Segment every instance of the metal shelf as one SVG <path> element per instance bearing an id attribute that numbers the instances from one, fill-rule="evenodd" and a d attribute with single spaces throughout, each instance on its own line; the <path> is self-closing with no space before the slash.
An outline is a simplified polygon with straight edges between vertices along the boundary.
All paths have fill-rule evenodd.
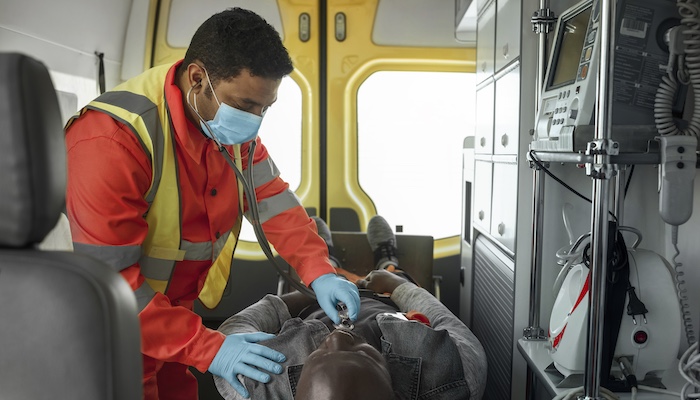
<path id="1" fill-rule="evenodd" d="M 558 387 L 562 378 L 555 372 L 551 372 L 552 359 L 547 348 L 547 341 L 539 340 L 527 340 L 521 337 L 517 344 L 518 350 L 525 359 L 528 365 L 534 373 L 550 395 L 555 396 L 566 392 L 568 389 Z M 679 392 L 684 384 L 684 380 L 678 371 L 678 363 L 675 363 L 671 368 L 667 369 L 661 378 L 662 384 L 669 390 L 675 392 Z M 679 398 L 675 395 L 654 393 L 642 390 L 637 393 L 637 400 L 676 400 Z M 616 393 L 622 400 L 631 399 L 631 393 L 625 393 L 618 392 Z"/>
<path id="2" fill-rule="evenodd" d="M 559 152 L 537 151 L 533 151 L 539 161 L 546 162 L 553 162 L 579 164 L 584 164 L 593 163 L 593 156 L 580 153 Z M 611 164 L 624 165 L 647 164 L 660 164 L 660 153 L 622 153 L 617 155 L 611 155 L 610 160 Z M 528 153 L 528 159 L 530 159 L 530 153 Z"/>

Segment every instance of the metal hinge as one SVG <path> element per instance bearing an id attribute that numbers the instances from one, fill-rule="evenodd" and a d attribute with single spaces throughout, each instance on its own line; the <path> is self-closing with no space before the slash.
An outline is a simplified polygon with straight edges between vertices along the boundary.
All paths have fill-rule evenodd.
<path id="1" fill-rule="evenodd" d="M 619 154 L 619 143 L 608 139 L 601 139 L 589 142 L 587 145 L 586 155 L 593 156 L 603 155 L 612 156 Z M 616 175 L 618 167 L 616 164 L 612 164 L 608 162 L 602 163 L 591 162 L 586 164 L 586 174 L 594 179 L 610 179 Z"/>
<path id="2" fill-rule="evenodd" d="M 551 9 L 539 9 L 533 13 L 533 15 L 531 18 L 532 29 L 534 33 L 548 33 L 551 31 L 552 27 L 557 20 L 557 18 L 554 13 Z"/>

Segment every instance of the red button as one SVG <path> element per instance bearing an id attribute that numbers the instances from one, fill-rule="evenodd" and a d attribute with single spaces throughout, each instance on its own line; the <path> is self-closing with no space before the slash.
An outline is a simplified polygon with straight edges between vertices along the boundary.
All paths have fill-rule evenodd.
<path id="1" fill-rule="evenodd" d="M 587 77 L 588 67 L 589 69 L 588 65 L 584 65 L 581 67 L 580 74 L 580 79 L 584 79 Z"/>
<path id="2" fill-rule="evenodd" d="M 636 332 L 635 331 L 633 338 L 634 342 L 638 344 L 644 344 L 648 340 L 648 336 L 646 332 L 641 330 Z"/>

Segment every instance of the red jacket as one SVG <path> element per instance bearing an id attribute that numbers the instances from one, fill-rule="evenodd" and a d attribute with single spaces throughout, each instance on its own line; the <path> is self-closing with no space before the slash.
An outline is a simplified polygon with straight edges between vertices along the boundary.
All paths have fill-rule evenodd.
<path id="1" fill-rule="evenodd" d="M 140 246 L 146 237 L 148 226 L 143 216 L 148 206 L 144 198 L 151 182 L 150 158 L 143 150 L 136 136 L 122 124 L 101 112 L 88 110 L 66 130 L 68 163 L 67 208 L 74 243 L 105 247 L 106 259 L 122 246 Z M 165 91 L 171 110 L 172 125 L 175 131 L 182 213 L 182 239 L 194 242 L 208 241 L 229 229 L 237 217 L 238 190 L 235 176 L 213 141 L 207 138 L 185 117 L 182 91 L 176 85 L 175 71 L 181 62 L 177 62 L 169 70 L 165 84 Z M 158 293 L 139 314 L 142 339 L 142 353 L 155 359 L 193 366 L 202 372 L 206 371 L 224 339 L 223 334 L 204 327 L 200 317 L 191 310 L 211 263 L 207 261 L 181 261 L 176 264 L 166 295 Z M 283 212 L 263 223 L 265 233 L 280 255 L 292 266 L 307 285 L 321 275 L 334 272 L 328 260 L 327 246 L 317 234 L 315 225 L 300 205 Z M 278 177 L 256 188 L 256 193 L 259 201 L 283 192 L 289 185 Z M 145 281 L 136 263 L 120 271 L 134 290 Z M 258 140 L 254 164 L 269 158 L 267 150 Z M 242 145 L 244 169 L 247 164 L 248 145 Z"/>

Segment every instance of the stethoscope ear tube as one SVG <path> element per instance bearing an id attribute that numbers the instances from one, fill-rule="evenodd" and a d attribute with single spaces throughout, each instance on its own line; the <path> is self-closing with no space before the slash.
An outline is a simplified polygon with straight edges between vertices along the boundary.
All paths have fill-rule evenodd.
<path id="1" fill-rule="evenodd" d="M 272 265 L 278 272 L 289 284 L 302 293 L 312 298 L 316 298 L 315 293 L 310 289 L 301 283 L 291 277 L 291 275 L 280 266 L 275 259 L 269 244 L 259 220 L 259 213 L 255 191 L 253 187 L 252 166 L 256 144 L 255 140 L 250 141 L 248 168 L 247 166 L 248 179 L 244 179 L 243 172 L 238 169 L 233 161 L 231 156 L 227 149 L 217 142 L 220 151 L 229 165 L 235 173 L 238 180 L 242 182 L 245 196 L 248 200 L 249 214 L 249 221 L 253 227 L 257 240 L 266 256 Z M 243 210 L 238 211 L 243 212 Z"/>

